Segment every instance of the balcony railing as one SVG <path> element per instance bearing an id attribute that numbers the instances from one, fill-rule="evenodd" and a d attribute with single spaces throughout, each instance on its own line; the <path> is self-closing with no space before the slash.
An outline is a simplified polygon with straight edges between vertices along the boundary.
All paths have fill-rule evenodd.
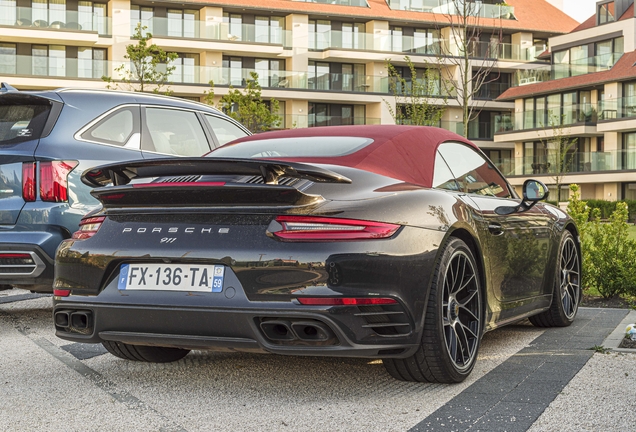
<path id="1" fill-rule="evenodd" d="M 169 37 L 191 39 L 201 39 L 231 42 L 238 42 L 277 45 L 290 48 L 292 39 L 291 31 L 268 25 L 244 24 L 209 22 L 203 21 L 155 17 L 147 20 L 141 20 L 141 25 L 147 27 L 146 31 L 157 37 Z M 139 21 L 131 21 L 131 36 L 134 33 Z"/>
<path id="2" fill-rule="evenodd" d="M 510 172 L 504 172 L 505 175 L 512 176 L 543 175 L 550 175 L 574 173 L 586 173 L 612 171 L 632 170 L 636 170 L 636 151 L 632 149 L 630 150 L 619 150 L 603 152 L 576 152 L 568 153 L 561 165 L 561 170 L 557 169 L 559 165 L 557 156 L 549 153 L 541 157 L 521 157 L 501 160 L 511 167 Z"/>
<path id="3" fill-rule="evenodd" d="M 311 3 L 330 4 L 334 4 L 348 6 L 369 7 L 366 0 L 292 0 L 294 1 Z"/>
<path id="4" fill-rule="evenodd" d="M 517 70 L 515 73 L 513 83 L 514 86 L 524 85 L 564 78 L 578 76 L 608 70 L 612 68 L 622 55 L 615 53 L 580 59 L 572 62 L 571 64 L 560 64 L 544 65 L 532 68 Z"/>
<path id="5" fill-rule="evenodd" d="M 56 77 L 86 79 L 101 79 L 102 76 L 109 74 L 111 69 L 109 61 L 99 60 L 67 58 L 14 55 L 0 55 L 0 75 L 10 75 L 44 77 Z"/>
<path id="6" fill-rule="evenodd" d="M 455 15 L 462 15 L 461 2 L 457 2 L 457 5 L 453 2 L 441 0 L 387 0 L 389 7 L 396 10 L 405 10 L 425 12 Z M 468 9 L 471 16 L 484 18 L 503 19 L 514 19 L 514 8 L 511 6 L 504 6 L 500 5 L 486 4 L 479 2 L 471 2 Z"/>
<path id="7" fill-rule="evenodd" d="M 474 98 L 482 100 L 494 100 L 510 88 L 510 84 L 506 83 L 499 83 L 493 82 L 491 83 L 486 83 L 482 85 L 477 93 Z"/>
<path id="8" fill-rule="evenodd" d="M 110 17 L 103 16 L 95 12 L 74 11 L 66 10 L 58 10 L 42 8 L 17 7 L 4 5 L 0 5 L 0 25 L 5 26 L 11 26 L 23 28 L 44 29 L 59 31 L 75 31 L 96 32 L 100 35 L 112 35 Z"/>
<path id="9" fill-rule="evenodd" d="M 599 109 L 599 120 L 606 120 L 630 118 L 636 117 L 636 96 L 630 96 L 621 98 L 599 101 L 598 105 Z"/>
<path id="10" fill-rule="evenodd" d="M 598 120 L 598 112 L 596 104 L 577 104 L 565 106 L 551 110 L 537 110 L 500 115 L 495 118 L 495 133 L 529 130 L 534 129 L 550 129 L 555 126 L 569 126 L 579 124 L 595 124 Z"/>

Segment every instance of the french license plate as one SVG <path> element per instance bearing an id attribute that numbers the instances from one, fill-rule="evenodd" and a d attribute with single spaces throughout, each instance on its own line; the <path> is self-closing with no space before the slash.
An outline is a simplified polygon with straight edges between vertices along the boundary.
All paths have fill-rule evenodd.
<path id="1" fill-rule="evenodd" d="M 222 292 L 224 275 L 224 265 L 193 265 L 171 264 L 122 264 L 118 281 L 118 290 L 146 290 L 200 292 Z"/>

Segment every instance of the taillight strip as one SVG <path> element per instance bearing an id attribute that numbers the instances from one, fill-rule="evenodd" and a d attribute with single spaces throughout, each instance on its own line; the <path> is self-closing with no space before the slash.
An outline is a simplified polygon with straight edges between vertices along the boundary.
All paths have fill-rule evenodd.
<path id="1" fill-rule="evenodd" d="M 281 226 L 281 230 L 271 232 L 271 234 L 284 241 L 338 241 L 383 239 L 388 238 L 395 234 L 401 225 L 378 222 L 359 220 L 323 217 L 282 215 L 277 217 L 276 220 Z"/>

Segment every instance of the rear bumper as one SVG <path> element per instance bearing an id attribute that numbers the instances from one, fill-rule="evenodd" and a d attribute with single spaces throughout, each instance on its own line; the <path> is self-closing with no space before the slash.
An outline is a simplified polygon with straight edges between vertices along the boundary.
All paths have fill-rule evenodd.
<path id="1" fill-rule="evenodd" d="M 29 264 L 20 265 L 16 265 L 9 262 L 3 263 L 4 260 L 0 260 L 0 285 L 12 285 L 21 286 L 25 288 L 43 292 L 52 292 L 52 287 L 54 275 L 54 260 L 46 254 L 42 248 L 35 244 L 4 243 L 4 236 L 0 232 L 0 254 L 5 253 L 22 253 L 27 254 L 31 257 Z"/>
<path id="2" fill-rule="evenodd" d="M 292 312 L 288 307 L 279 309 L 258 307 L 250 309 L 206 309 L 129 306 L 57 301 L 53 311 L 57 336 L 66 340 L 85 343 L 100 343 L 104 341 L 117 341 L 135 345 L 148 345 L 218 351 L 237 351 L 316 356 L 379 358 L 396 357 L 406 357 L 411 355 L 419 348 L 413 334 L 365 342 L 358 340 L 364 336 L 354 328 L 348 327 L 335 316 L 342 313 L 347 314 L 350 307 L 336 307 Z M 293 330 L 287 335 L 272 339 L 267 327 L 262 322 L 287 322 Z M 324 329 L 323 338 L 319 330 L 318 337 L 301 333 L 302 325 Z M 75 328 L 74 324 L 81 326 L 85 322 L 87 328 Z M 64 326 L 64 319 L 69 319 L 68 326 Z M 81 320 L 73 314 L 82 314 Z"/>

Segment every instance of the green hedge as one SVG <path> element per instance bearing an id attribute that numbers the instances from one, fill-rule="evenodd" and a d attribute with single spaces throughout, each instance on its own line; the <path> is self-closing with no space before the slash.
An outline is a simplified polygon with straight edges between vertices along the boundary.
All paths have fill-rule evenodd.
<path id="1" fill-rule="evenodd" d="M 609 219 L 611 215 L 616 209 L 616 205 L 617 201 L 613 201 L 599 200 L 594 199 L 590 200 L 584 200 L 590 209 L 598 208 L 600 210 L 601 218 L 604 219 Z M 629 216 L 628 217 L 628 221 L 632 223 L 636 223 L 636 200 L 622 200 L 619 202 L 625 202 L 628 207 Z"/>

